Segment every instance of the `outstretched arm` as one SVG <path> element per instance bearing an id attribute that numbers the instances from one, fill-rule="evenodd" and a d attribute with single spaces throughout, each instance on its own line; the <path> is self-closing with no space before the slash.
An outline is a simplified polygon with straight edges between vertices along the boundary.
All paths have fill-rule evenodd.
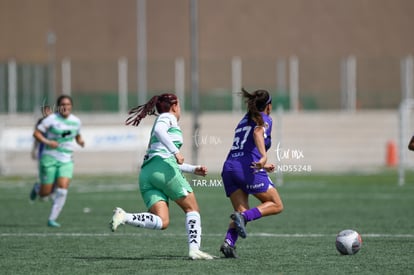
<path id="1" fill-rule="evenodd" d="M 185 163 L 181 164 L 180 163 L 179 167 L 182 172 L 191 173 L 201 176 L 206 176 L 208 171 L 206 166 L 198 165 L 193 165 Z"/>

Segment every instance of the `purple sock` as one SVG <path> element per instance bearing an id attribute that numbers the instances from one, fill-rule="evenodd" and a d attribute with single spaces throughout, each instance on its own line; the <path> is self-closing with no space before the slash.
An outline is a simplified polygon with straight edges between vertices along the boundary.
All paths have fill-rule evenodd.
<path id="1" fill-rule="evenodd" d="M 246 222 L 252 221 L 258 219 L 262 217 L 262 215 L 258 208 L 253 208 L 248 210 L 247 210 L 242 213 L 242 215 L 246 218 Z"/>
<path id="2" fill-rule="evenodd" d="M 229 228 L 226 234 L 225 241 L 232 246 L 234 246 L 238 238 L 238 234 L 235 228 Z"/>

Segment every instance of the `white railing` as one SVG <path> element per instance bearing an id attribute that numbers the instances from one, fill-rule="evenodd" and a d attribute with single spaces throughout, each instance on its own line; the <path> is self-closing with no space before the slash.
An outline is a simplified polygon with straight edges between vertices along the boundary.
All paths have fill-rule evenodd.
<path id="1" fill-rule="evenodd" d="M 0 86 L 0 95 L 8 100 L 0 105 L 0 113 L 17 113 L 19 107 L 29 104 L 33 111 L 37 112 L 44 99 L 41 94 L 47 95 L 49 103 L 52 99 L 50 79 L 53 73 L 49 65 L 22 65 L 22 73 L 19 73 L 19 64 L 14 60 L 10 60 L 6 66 L 2 66 L 0 72 L 0 81 L 4 84 Z M 300 102 L 308 88 L 301 82 L 301 78 L 305 78 L 308 72 L 301 69 L 303 63 L 297 56 L 292 56 L 286 60 L 280 59 L 274 61 L 273 83 L 276 91 L 285 95 L 289 99 L 290 111 L 296 112 L 302 110 Z M 358 107 L 358 101 L 359 93 L 357 83 L 357 72 L 358 60 L 351 55 L 338 63 L 340 82 L 332 92 L 337 91 L 341 109 L 355 111 Z M 241 101 L 237 94 L 242 86 L 246 85 L 244 73 L 250 65 L 244 65 L 245 61 L 239 57 L 235 57 L 230 60 L 231 74 L 229 78 L 227 91 L 232 92 L 232 110 L 238 113 L 241 109 Z M 118 89 L 119 103 L 118 110 L 123 113 L 127 106 L 137 104 L 128 104 L 128 96 L 131 79 L 128 79 L 129 65 L 135 70 L 136 63 L 131 64 L 125 57 L 121 57 L 118 61 L 117 87 L 107 89 Z M 400 74 L 400 87 L 395 83 L 390 93 L 401 88 L 401 99 L 413 98 L 413 56 L 408 56 L 401 59 Z M 79 85 L 73 77 L 77 77 L 76 67 L 69 58 L 64 58 L 61 62 L 61 81 L 55 82 L 62 86 L 57 90 L 67 94 L 72 94 L 73 82 Z M 186 70 L 184 58 L 178 57 L 174 62 L 174 67 L 172 71 L 174 82 L 172 86 L 175 90 L 184 104 L 186 89 Z M 140 85 L 141 80 L 137 79 L 138 90 L 144 89 Z M 138 92 L 139 101 L 143 101 L 142 92 Z M 30 98 L 26 99 L 24 95 L 29 91 Z M 22 100 L 28 100 L 28 103 L 20 104 Z M 363 81 L 363 77 L 359 76 L 358 82 Z M 328 97 L 333 95 L 325 93 Z M 140 64 L 139 70 L 143 70 Z M 144 77 L 140 73 L 140 78 Z M 395 68 L 390 69 L 394 72 Z"/>

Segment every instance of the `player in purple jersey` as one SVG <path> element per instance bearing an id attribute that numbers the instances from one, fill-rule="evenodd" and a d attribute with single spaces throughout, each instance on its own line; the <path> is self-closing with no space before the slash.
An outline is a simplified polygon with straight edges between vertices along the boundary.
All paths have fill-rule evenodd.
<path id="1" fill-rule="evenodd" d="M 38 170 L 39 168 L 40 162 L 45 146 L 44 144 L 34 139 L 33 146 L 31 151 L 31 155 L 32 159 L 37 161 L 38 163 Z M 50 105 L 43 105 L 41 108 L 42 113 L 42 117 L 38 119 L 37 123 L 36 123 L 35 128 L 35 130 L 38 126 L 43 120 L 44 119 L 51 114 L 52 114 L 53 111 Z M 39 192 L 40 188 L 40 184 L 37 180 L 34 185 L 30 194 L 30 201 L 34 201 L 37 197 L 37 193 Z"/>
<path id="2" fill-rule="evenodd" d="M 41 157 L 43 152 L 44 146 L 44 144 L 39 142 L 35 139 L 34 140 L 33 145 L 31 153 L 32 159 L 37 160 L 39 160 Z M 51 106 L 47 105 L 45 105 L 41 107 L 42 115 L 42 117 L 38 119 L 37 123 L 36 121 L 35 130 L 39 124 L 48 116 L 53 112 Z"/>
<path id="3" fill-rule="evenodd" d="M 266 173 L 274 171 L 276 165 L 267 163 L 267 151 L 271 146 L 272 119 L 269 115 L 272 107 L 272 100 L 270 94 L 265 90 L 260 90 L 250 93 L 242 88 L 242 95 L 246 100 L 248 112 L 240 121 L 235 130 L 233 143 L 222 170 L 222 176 L 226 194 L 229 198 L 235 211 L 230 217 L 231 221 L 223 243 L 220 248 L 220 250 L 226 258 L 237 258 L 235 247 L 238 236 L 246 239 L 246 223 L 261 218 L 261 217 L 278 214 L 283 210 L 283 205 L 280 197 L 272 182 Z M 250 208 L 248 201 L 249 194 L 259 199 L 260 203 L 257 207 Z"/>

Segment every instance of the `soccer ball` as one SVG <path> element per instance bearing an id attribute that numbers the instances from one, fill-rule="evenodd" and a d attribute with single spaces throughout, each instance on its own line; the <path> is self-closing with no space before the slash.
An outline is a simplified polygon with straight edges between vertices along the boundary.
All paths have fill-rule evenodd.
<path id="1" fill-rule="evenodd" d="M 339 252 L 344 255 L 352 255 L 357 253 L 360 249 L 362 245 L 362 240 L 360 234 L 354 230 L 350 229 L 340 231 L 336 237 L 336 247 Z"/>

